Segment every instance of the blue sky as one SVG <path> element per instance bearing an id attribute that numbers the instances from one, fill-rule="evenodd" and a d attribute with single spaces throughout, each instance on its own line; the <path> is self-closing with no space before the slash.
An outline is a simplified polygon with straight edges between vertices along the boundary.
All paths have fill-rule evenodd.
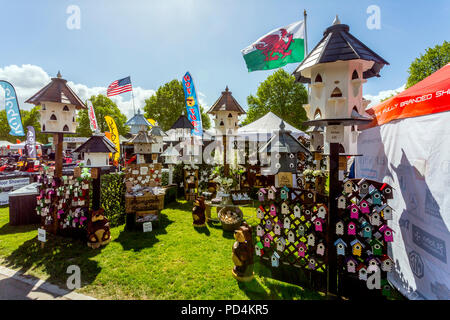
<path id="1" fill-rule="evenodd" d="M 339 15 L 341 22 L 349 25 L 351 33 L 390 63 L 381 72 L 382 77 L 369 79 L 364 89 L 364 94 L 375 96 L 381 91 L 400 88 L 406 81 L 408 67 L 412 60 L 428 48 L 449 39 L 450 23 L 450 1 L 444 0 L 421 1 L 307 0 L 303 1 L 277 0 L 166 0 L 162 1 L 142 0 L 119 1 L 115 0 L 70 0 L 8 1 L 0 0 L 2 40 L 0 55 L 0 76 L 9 77 L 17 81 L 19 96 L 31 93 L 35 88 L 26 88 L 40 82 L 30 79 L 39 75 L 27 73 L 20 67 L 28 64 L 40 68 L 52 78 L 60 70 L 65 78 L 74 82 L 85 93 L 98 92 L 115 80 L 130 75 L 134 86 L 142 89 L 138 104 L 142 104 L 144 96 L 150 94 L 161 85 L 175 78 L 180 79 L 187 70 L 191 72 L 202 103 L 209 106 L 216 100 L 227 84 L 243 108 L 247 108 L 246 96 L 257 91 L 258 84 L 274 71 L 260 71 L 248 73 L 240 51 L 261 36 L 273 29 L 303 19 L 303 8 L 308 12 L 308 43 L 311 50 L 322 37 L 323 32 L 333 21 L 335 14 Z M 68 5 L 78 5 L 81 11 L 81 30 L 69 30 L 65 24 L 69 16 L 66 12 Z M 369 15 L 366 11 L 369 5 L 378 5 L 381 10 L 381 30 L 369 30 L 366 25 Z M 118 99 L 119 107 L 126 108 L 126 96 Z M 291 64 L 284 68 L 291 73 L 297 64 Z M 21 78 L 10 76 L 11 70 L 19 72 Z M 18 69 L 11 69 L 11 65 L 18 65 Z"/>

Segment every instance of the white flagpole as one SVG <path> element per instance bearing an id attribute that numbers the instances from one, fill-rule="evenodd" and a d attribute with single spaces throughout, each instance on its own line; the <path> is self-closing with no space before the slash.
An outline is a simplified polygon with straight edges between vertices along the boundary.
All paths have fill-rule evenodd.
<path id="1" fill-rule="evenodd" d="M 133 86 L 132 85 L 131 96 L 132 94 L 133 105 L 134 115 L 136 115 L 135 103 L 134 94 Z M 130 78 L 130 84 L 131 82 L 131 76 Z"/>

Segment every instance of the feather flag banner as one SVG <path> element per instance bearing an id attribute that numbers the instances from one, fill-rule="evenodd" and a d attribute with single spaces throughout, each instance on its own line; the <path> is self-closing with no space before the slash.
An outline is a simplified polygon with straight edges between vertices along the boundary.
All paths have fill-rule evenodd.
<path id="1" fill-rule="evenodd" d="M 5 108 L 7 116 L 7 120 L 9 125 L 11 129 L 9 133 L 14 136 L 25 136 L 24 128 L 23 128 L 17 96 L 14 88 L 11 83 L 0 79 L 0 86 L 4 89 L 5 93 Z"/>

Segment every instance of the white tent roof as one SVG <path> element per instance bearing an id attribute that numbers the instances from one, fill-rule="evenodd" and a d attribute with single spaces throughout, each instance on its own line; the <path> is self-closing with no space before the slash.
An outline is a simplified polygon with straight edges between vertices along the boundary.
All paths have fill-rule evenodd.
<path id="1" fill-rule="evenodd" d="M 265 115 L 257 120 L 249 124 L 238 129 L 238 134 L 247 135 L 252 135 L 271 136 L 275 130 L 279 130 L 282 119 L 273 113 L 271 111 Z M 308 138 L 310 137 L 307 134 L 300 130 L 294 127 L 285 121 L 285 129 L 291 131 L 291 134 L 296 138 L 301 136 Z"/>
<path id="2" fill-rule="evenodd" d="M 0 147 L 5 147 L 9 145 L 11 145 L 13 144 L 7 141 L 2 140 L 1 142 L 0 140 Z"/>

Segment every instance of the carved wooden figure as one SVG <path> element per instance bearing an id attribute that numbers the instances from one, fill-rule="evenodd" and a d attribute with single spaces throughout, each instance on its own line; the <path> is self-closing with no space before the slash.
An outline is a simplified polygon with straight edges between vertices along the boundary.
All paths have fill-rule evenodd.
<path id="1" fill-rule="evenodd" d="M 88 246 L 89 246 L 95 249 L 110 242 L 111 240 L 110 231 L 110 227 L 109 223 L 107 219 L 104 215 L 104 209 L 99 209 L 99 210 L 91 212 L 91 216 L 88 222 L 87 228 L 88 238 Z"/>
<path id="2" fill-rule="evenodd" d="M 205 227 L 206 218 L 205 211 L 206 211 L 205 198 L 202 196 L 195 200 L 193 209 L 192 210 L 193 222 L 193 226 L 196 227 Z"/>
<path id="3" fill-rule="evenodd" d="M 234 235 L 235 241 L 232 251 L 232 258 L 234 265 L 232 272 L 234 278 L 240 281 L 251 281 L 253 278 L 253 252 L 254 248 L 252 240 L 252 232 L 251 227 L 245 222 L 239 229 L 235 231 Z"/>

